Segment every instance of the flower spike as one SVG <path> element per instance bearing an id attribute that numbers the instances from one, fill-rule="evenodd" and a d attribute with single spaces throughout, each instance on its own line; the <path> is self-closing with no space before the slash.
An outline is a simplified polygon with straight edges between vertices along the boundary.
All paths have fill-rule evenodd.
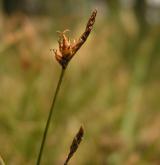
<path id="1" fill-rule="evenodd" d="M 84 32 L 78 40 L 79 41 L 73 40 L 73 43 L 71 43 L 70 39 L 64 34 L 70 30 L 67 29 L 62 32 L 58 31 L 57 31 L 59 34 L 59 38 L 58 42 L 59 44 L 59 48 L 58 50 L 54 49 L 53 52 L 54 50 L 56 60 L 59 62 L 63 69 L 65 69 L 66 68 L 68 64 L 71 59 L 80 48 L 85 42 L 87 39 L 92 29 L 95 22 L 96 14 L 97 14 L 97 10 L 94 10 L 92 13 L 91 17 L 90 17 L 86 26 L 86 28 Z"/>

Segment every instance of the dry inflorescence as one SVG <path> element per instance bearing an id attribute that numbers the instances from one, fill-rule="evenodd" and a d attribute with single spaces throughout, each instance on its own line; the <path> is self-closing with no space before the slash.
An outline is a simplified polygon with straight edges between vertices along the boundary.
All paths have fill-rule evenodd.
<path id="1" fill-rule="evenodd" d="M 97 12 L 97 10 L 94 10 L 92 13 L 91 17 L 90 17 L 86 26 L 86 28 L 84 32 L 78 40 L 79 41 L 73 40 L 73 43 L 71 43 L 70 39 L 64 34 L 68 31 L 69 31 L 68 29 L 61 32 L 58 31 L 59 35 L 59 39 L 58 41 L 59 45 L 59 49 L 53 49 L 55 54 L 56 60 L 59 62 L 63 69 L 65 69 L 66 68 L 68 64 L 71 59 L 80 48 L 85 42 L 87 39 L 93 27 L 95 20 Z"/>
<path id="2" fill-rule="evenodd" d="M 69 161 L 78 148 L 80 143 L 81 143 L 84 133 L 84 130 L 82 126 L 81 126 L 78 132 L 74 138 L 70 147 L 70 151 L 66 160 L 64 164 L 65 165 L 67 165 Z"/>

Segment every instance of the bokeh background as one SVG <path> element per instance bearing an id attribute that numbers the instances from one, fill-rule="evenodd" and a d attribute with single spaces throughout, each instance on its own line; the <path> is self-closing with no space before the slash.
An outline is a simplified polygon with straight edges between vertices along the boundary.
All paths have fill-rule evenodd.
<path id="1" fill-rule="evenodd" d="M 84 127 L 85 133 L 82 143 L 69 164 L 74 165 L 160 165 L 160 0 L 57 0 L 53 1 L 49 0 L 1 0 L 0 3 L 0 153 L 7 165 L 30 165 L 35 164 L 41 141 L 43 131 L 47 118 L 53 95 L 60 72 L 60 67 L 54 57 L 52 49 L 58 46 L 57 40 L 58 36 L 56 32 L 58 30 L 70 29 L 69 36 L 76 39 L 83 33 L 88 19 L 93 9 L 96 8 L 98 12 L 93 31 L 86 42 L 70 63 L 67 69 L 51 123 L 42 161 L 43 165 L 58 165 L 63 164 L 68 152 L 73 138 L 81 125 Z"/>

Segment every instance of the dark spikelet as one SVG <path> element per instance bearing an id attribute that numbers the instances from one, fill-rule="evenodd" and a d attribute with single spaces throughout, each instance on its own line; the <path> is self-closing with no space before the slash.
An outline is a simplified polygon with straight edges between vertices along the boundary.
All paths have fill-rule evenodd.
<path id="1" fill-rule="evenodd" d="M 65 165 L 67 165 L 69 161 L 77 150 L 79 146 L 80 142 L 81 143 L 83 135 L 84 135 L 84 130 L 82 126 L 81 126 L 78 132 L 74 138 L 70 147 L 70 151 L 64 164 Z"/>
<path id="2" fill-rule="evenodd" d="M 96 14 L 97 14 L 97 10 L 95 9 L 92 13 L 91 17 L 90 17 L 86 26 L 85 32 L 84 32 L 80 38 L 85 41 L 90 33 L 92 29 L 95 22 Z"/>
<path id="3" fill-rule="evenodd" d="M 87 23 L 85 31 L 81 36 L 75 46 L 74 47 L 76 53 L 85 42 L 87 39 L 89 35 L 92 30 L 93 26 L 95 22 L 95 19 L 97 14 L 97 10 L 95 9 L 92 13 Z"/>

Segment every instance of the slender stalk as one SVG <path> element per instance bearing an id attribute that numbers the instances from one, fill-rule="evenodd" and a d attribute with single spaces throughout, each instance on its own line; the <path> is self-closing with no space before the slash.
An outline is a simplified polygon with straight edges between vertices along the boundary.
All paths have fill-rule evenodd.
<path id="1" fill-rule="evenodd" d="M 58 83 L 57 84 L 57 85 L 54 95 L 52 103 L 50 109 L 48 117 L 45 128 L 43 135 L 43 136 L 40 148 L 38 157 L 37 161 L 37 165 L 40 165 L 41 159 L 43 152 L 44 147 L 47 135 L 50 123 L 52 115 L 56 100 L 58 94 L 62 81 L 64 75 L 65 69 L 62 68 Z"/>

